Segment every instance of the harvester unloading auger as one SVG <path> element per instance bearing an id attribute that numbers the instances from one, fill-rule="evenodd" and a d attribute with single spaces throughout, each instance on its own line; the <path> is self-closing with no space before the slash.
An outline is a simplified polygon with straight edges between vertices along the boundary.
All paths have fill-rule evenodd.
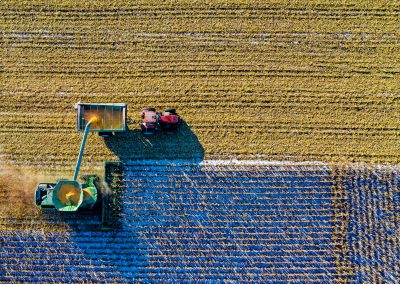
<path id="1" fill-rule="evenodd" d="M 75 107 L 77 111 L 77 130 L 85 132 L 84 133 L 74 173 L 73 179 L 70 180 L 62 179 L 55 183 L 41 183 L 37 186 L 35 200 L 36 205 L 45 208 L 54 208 L 60 211 L 75 211 L 81 208 L 91 209 L 97 204 L 101 203 L 102 217 L 102 222 L 103 226 L 109 226 L 113 224 L 110 221 L 110 197 L 106 195 L 101 195 L 101 185 L 99 177 L 95 175 L 82 176 L 83 184 L 77 181 L 83 154 L 87 138 L 89 132 L 97 132 L 103 136 L 109 136 L 116 132 L 123 132 L 127 130 L 127 108 L 126 104 L 99 104 L 77 103 Z M 121 165 L 117 162 L 105 162 L 105 178 L 107 183 L 117 168 Z"/>

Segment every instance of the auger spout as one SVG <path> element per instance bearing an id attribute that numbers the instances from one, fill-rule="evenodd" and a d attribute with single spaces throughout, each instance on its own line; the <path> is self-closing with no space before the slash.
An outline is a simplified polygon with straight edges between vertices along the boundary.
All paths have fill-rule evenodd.
<path id="1" fill-rule="evenodd" d="M 82 158 L 84 151 L 85 146 L 88 134 L 90 130 L 91 124 L 96 122 L 100 119 L 99 118 L 95 116 L 87 123 L 85 127 L 84 134 L 81 145 L 77 161 L 75 168 L 74 177 L 73 175 L 73 180 L 76 181 L 78 177 L 78 175 L 80 168 Z"/>

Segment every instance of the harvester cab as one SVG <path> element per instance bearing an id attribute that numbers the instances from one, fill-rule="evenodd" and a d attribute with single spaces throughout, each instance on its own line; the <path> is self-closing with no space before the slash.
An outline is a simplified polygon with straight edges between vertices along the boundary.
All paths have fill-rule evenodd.
<path id="1" fill-rule="evenodd" d="M 84 208 L 91 209 L 97 201 L 98 192 L 100 192 L 100 188 L 94 185 L 93 180 L 99 178 L 94 175 L 83 183 L 71 180 L 60 180 L 56 183 L 40 183 L 36 191 L 36 205 L 45 208 L 54 208 L 60 211 L 75 211 L 79 208 Z"/>
<path id="2" fill-rule="evenodd" d="M 95 175 L 87 175 L 80 178 L 84 181 L 79 183 L 77 180 L 83 154 L 87 138 L 89 132 L 97 132 L 103 136 L 112 135 L 118 132 L 122 132 L 127 130 L 127 104 L 102 104 L 78 103 L 74 106 L 77 111 L 77 131 L 83 131 L 83 137 L 75 168 L 74 176 L 71 180 L 65 179 L 61 179 L 54 183 L 40 183 L 37 187 L 35 197 L 35 205 L 44 208 L 52 208 L 61 211 L 76 211 L 79 209 L 93 209 L 95 205 L 101 203 L 101 206 L 96 206 L 102 208 L 102 225 L 109 227 L 112 219 L 108 214 L 112 211 L 109 204 L 111 199 L 109 191 L 106 198 L 103 196 L 101 183 L 99 177 Z M 107 177 L 112 175 L 111 171 L 116 169 L 122 165 L 118 162 L 105 162 L 105 178 L 107 183 Z"/>

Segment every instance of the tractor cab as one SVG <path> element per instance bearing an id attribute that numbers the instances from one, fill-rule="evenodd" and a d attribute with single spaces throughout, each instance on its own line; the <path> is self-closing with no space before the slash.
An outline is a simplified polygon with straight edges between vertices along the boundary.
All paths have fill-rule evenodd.
<path id="1" fill-rule="evenodd" d="M 168 109 L 163 113 L 159 113 L 158 117 L 158 122 L 161 128 L 161 129 L 168 130 L 172 130 L 177 129 L 180 124 L 181 120 L 181 118 L 176 114 L 175 109 Z"/>
<path id="2" fill-rule="evenodd" d="M 142 116 L 143 121 L 141 125 L 142 133 L 145 134 L 152 134 L 159 130 L 171 131 L 178 129 L 181 122 L 181 117 L 177 114 L 175 109 L 171 108 L 166 109 L 164 112 L 156 112 L 156 108 L 143 108 L 141 114 L 141 118 Z"/>
<path id="3" fill-rule="evenodd" d="M 155 108 L 145 108 L 141 110 L 141 116 L 143 120 L 141 127 L 142 133 L 147 134 L 154 134 L 157 129 L 157 114 Z"/>

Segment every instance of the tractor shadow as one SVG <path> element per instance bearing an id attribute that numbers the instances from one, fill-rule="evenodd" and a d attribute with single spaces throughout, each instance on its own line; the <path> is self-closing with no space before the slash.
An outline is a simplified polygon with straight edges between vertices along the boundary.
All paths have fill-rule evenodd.
<path id="1" fill-rule="evenodd" d="M 194 133 L 184 120 L 178 130 L 171 132 L 159 132 L 154 134 L 146 135 L 142 134 L 140 128 L 131 129 L 126 132 L 117 134 L 111 137 L 105 137 L 104 140 L 107 147 L 122 161 L 137 159 L 173 159 L 178 160 L 182 159 L 187 160 L 202 160 L 204 156 L 205 150 Z"/>

